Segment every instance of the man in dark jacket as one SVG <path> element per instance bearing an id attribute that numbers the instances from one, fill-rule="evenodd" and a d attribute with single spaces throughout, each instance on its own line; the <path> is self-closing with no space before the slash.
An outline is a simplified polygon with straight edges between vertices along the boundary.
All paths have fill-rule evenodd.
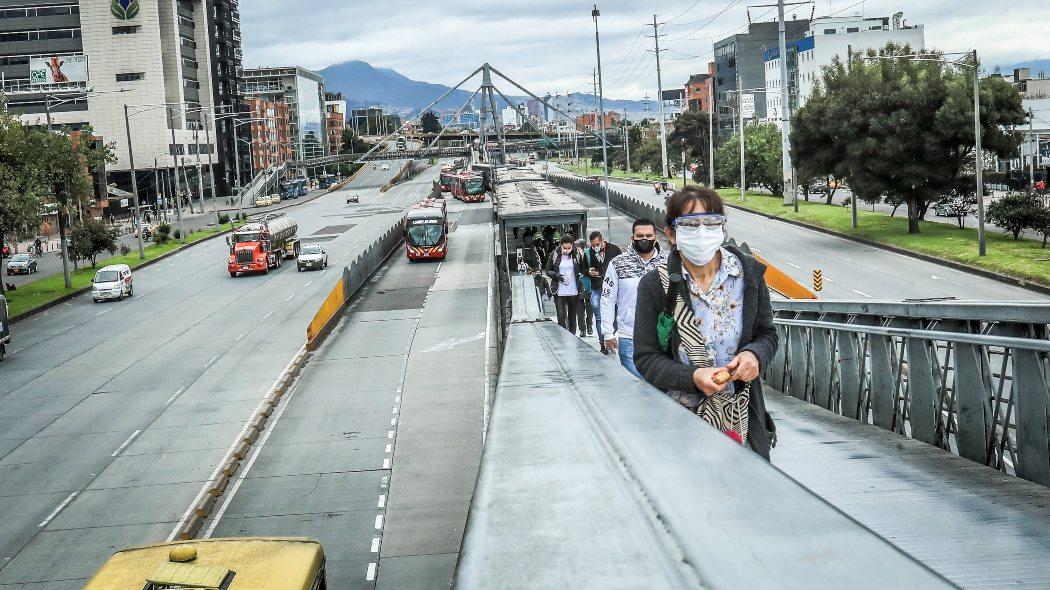
<path id="1" fill-rule="evenodd" d="M 591 306 L 595 320 L 602 354 L 607 354 L 608 350 L 605 345 L 605 339 L 601 329 L 601 288 L 611 260 L 622 253 L 621 249 L 614 244 L 605 241 L 600 231 L 594 231 L 589 235 L 590 247 L 586 249 L 585 258 L 585 265 L 593 287 L 588 304 Z"/>
<path id="2" fill-rule="evenodd" d="M 634 330 L 634 359 L 638 369 L 649 383 L 679 399 L 693 397 L 697 399 L 705 394 L 696 387 L 693 375 L 697 368 L 674 359 L 661 347 L 656 326 L 665 302 L 663 287 L 658 272 L 654 271 L 647 274 L 639 284 Z M 748 351 L 755 355 L 761 369 L 768 367 L 778 347 L 778 337 L 774 326 L 768 290 L 764 278 L 765 266 L 733 246 L 722 246 L 740 260 L 743 269 L 744 287 L 741 334 L 736 353 Z M 753 450 L 768 460 L 775 435 L 775 427 L 765 408 L 761 380 L 757 378 L 750 382 L 747 442 Z M 738 381 L 735 385 L 738 392 L 747 384 Z"/>

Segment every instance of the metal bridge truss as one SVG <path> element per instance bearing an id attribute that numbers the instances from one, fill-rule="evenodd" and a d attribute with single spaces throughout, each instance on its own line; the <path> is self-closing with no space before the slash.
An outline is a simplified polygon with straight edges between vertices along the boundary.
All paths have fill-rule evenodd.
<path id="1" fill-rule="evenodd" d="M 513 108 L 525 119 L 520 105 L 511 100 L 493 84 L 493 74 L 534 99 L 541 101 L 548 108 L 569 121 L 576 121 L 571 116 L 508 77 L 486 62 L 419 112 L 427 112 L 480 73 L 482 78 L 481 84 L 459 110 L 457 116 L 480 94 L 481 102 L 479 133 L 482 161 L 491 161 L 488 152 L 488 138 L 491 134 L 497 141 L 502 160 L 506 161 L 507 149 L 527 149 L 533 145 L 543 149 L 548 146 L 568 147 L 570 142 L 566 140 L 553 140 L 540 128 L 541 139 L 517 143 L 507 142 L 496 106 L 496 95 Z M 381 146 L 402 133 L 411 121 L 406 121 L 402 126 L 379 141 L 374 147 L 364 154 L 344 154 L 313 159 L 302 162 L 305 167 L 323 166 L 343 162 L 363 162 L 377 160 L 432 157 L 452 157 L 472 154 L 469 146 L 454 148 L 434 148 L 450 125 L 445 125 L 437 136 L 422 150 L 406 150 L 378 152 Z M 607 143 L 606 138 L 591 131 L 583 133 L 597 138 L 599 142 Z"/>
<path id="2" fill-rule="evenodd" d="M 788 394 L 835 412 L 927 443 L 1016 476 L 1050 487 L 1050 462 L 1048 369 L 1050 304 L 1032 303 L 886 302 L 776 301 L 774 319 L 782 344 L 764 376 L 770 384 Z"/>

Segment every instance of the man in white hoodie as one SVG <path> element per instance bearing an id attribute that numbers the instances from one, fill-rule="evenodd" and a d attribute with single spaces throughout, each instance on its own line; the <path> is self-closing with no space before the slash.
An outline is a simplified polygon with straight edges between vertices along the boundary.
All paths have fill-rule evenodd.
<path id="1" fill-rule="evenodd" d="M 611 260 L 603 281 L 601 300 L 601 332 L 606 339 L 605 346 L 611 351 L 618 351 L 620 362 L 628 371 L 641 379 L 641 375 L 635 367 L 633 359 L 633 347 L 634 323 L 638 285 L 643 276 L 654 269 L 667 258 L 659 250 L 655 224 L 650 220 L 642 218 L 633 223 L 631 245 L 621 254 Z"/>

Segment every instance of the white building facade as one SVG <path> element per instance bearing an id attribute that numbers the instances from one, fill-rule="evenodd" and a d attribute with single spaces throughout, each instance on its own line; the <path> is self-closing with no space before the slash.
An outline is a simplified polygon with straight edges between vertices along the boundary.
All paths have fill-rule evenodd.
<path id="1" fill-rule="evenodd" d="M 793 110 L 803 106 L 822 76 L 822 68 L 831 64 L 836 57 L 845 61 L 850 50 L 855 53 L 884 47 L 888 43 L 907 45 L 914 51 L 925 49 L 923 25 L 905 25 L 900 12 L 892 17 L 866 18 L 860 15 L 817 18 L 810 23 L 810 29 L 804 38 L 787 45 L 787 56 L 789 87 Z M 768 117 L 763 120 L 780 125 L 781 107 L 780 57 L 778 47 L 765 51 L 765 98 Z"/>
<path id="2" fill-rule="evenodd" d="M 131 137 L 137 169 L 168 168 L 178 165 L 196 165 L 199 142 L 202 159 L 215 154 L 215 122 L 200 115 L 199 108 L 212 108 L 212 87 L 208 14 L 203 0 L 138 0 L 125 3 L 138 9 L 117 14 L 110 1 L 79 2 L 79 31 L 83 50 L 68 55 L 86 55 L 88 62 L 87 81 L 41 86 L 5 83 L 11 111 L 28 124 L 45 124 L 44 91 L 51 96 L 51 105 L 70 99 L 78 108 L 70 109 L 59 105 L 52 109 L 52 124 L 78 128 L 90 125 L 94 133 L 115 148 L 116 163 L 107 166 L 111 173 L 130 171 L 129 147 L 125 125 L 125 105 L 129 105 Z M 46 56 L 49 52 L 45 50 L 35 56 Z M 176 134 L 172 144 L 172 126 Z M 202 127 L 206 118 L 208 129 Z"/>

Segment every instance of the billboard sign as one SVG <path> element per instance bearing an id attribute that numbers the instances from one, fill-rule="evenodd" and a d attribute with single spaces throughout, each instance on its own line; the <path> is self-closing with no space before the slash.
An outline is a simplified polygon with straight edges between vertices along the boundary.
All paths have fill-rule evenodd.
<path id="1" fill-rule="evenodd" d="M 755 95 L 752 93 L 743 93 L 741 96 L 741 105 L 743 118 L 748 119 L 755 117 Z"/>
<path id="2" fill-rule="evenodd" d="M 56 56 L 34 57 L 30 59 L 30 83 L 34 85 L 81 83 L 88 81 L 88 61 L 86 55 L 67 55 L 63 56 Z"/>

